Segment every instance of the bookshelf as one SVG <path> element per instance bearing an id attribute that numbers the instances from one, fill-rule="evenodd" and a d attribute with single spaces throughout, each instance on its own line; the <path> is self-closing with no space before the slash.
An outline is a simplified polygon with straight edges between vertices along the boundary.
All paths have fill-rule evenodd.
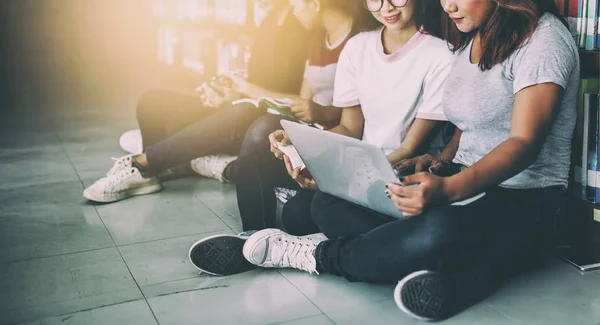
<path id="1" fill-rule="evenodd" d="M 158 27 L 158 36 L 157 60 L 170 71 L 194 77 L 197 81 L 219 74 L 246 69 L 250 54 L 250 46 L 257 26 L 264 17 L 265 12 L 256 6 L 253 0 L 154 0 L 154 11 Z"/>
<path id="2" fill-rule="evenodd" d="M 592 202 L 579 197 L 569 196 L 565 216 L 565 228 L 563 242 L 564 246 L 558 248 L 558 255 L 582 271 L 600 269 L 600 202 Z M 592 48 L 588 44 L 588 50 L 584 49 L 586 45 L 579 42 L 580 49 L 579 53 L 580 57 L 581 79 L 600 79 L 600 52 L 596 34 L 594 38 L 596 42 Z M 572 32 L 577 41 L 581 37 L 575 36 L 578 32 L 576 22 L 582 18 L 577 16 L 577 10 L 569 10 L 568 6 L 576 4 L 581 5 L 577 0 L 570 0 L 565 8 L 565 14 L 570 22 Z M 574 157 L 581 154 L 580 150 L 588 150 L 576 142 L 581 141 L 580 135 L 574 138 Z M 600 92 L 600 89 L 587 89 L 586 92 Z M 578 187 L 571 179 L 571 186 Z M 578 119 L 578 123 L 582 125 L 583 121 Z M 577 109 L 583 111 L 583 106 Z M 571 164 L 575 166 L 575 161 Z M 599 107 L 593 109 L 600 109 Z"/>

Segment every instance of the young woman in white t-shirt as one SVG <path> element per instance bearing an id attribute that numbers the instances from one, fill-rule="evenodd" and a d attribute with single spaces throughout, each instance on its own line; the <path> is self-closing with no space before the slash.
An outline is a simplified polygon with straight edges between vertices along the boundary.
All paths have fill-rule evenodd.
<path id="1" fill-rule="evenodd" d="M 340 123 L 328 131 L 360 139 L 383 149 L 392 164 L 415 155 L 429 145 L 441 147 L 441 139 L 430 140 L 447 122 L 442 110 L 442 88 L 450 69 L 453 56 L 444 42 L 435 36 L 440 36 L 441 8 L 437 0 L 364 0 L 363 12 L 380 23 L 376 30 L 360 33 L 349 40 L 341 53 L 337 66 L 332 99 L 333 105 L 342 108 Z M 206 239 L 198 243 L 192 250 L 197 252 L 210 251 L 223 251 L 227 258 L 220 259 L 228 263 L 219 263 L 219 274 L 231 274 L 247 269 L 249 264 L 241 262 L 235 257 L 243 259 L 241 252 L 230 249 L 243 245 L 244 238 L 224 235 Z M 241 192 L 258 192 L 269 175 L 260 176 L 258 170 L 248 170 L 237 177 L 238 202 L 244 225 L 244 232 L 275 227 L 274 219 L 270 224 L 261 223 L 254 227 L 250 227 L 244 212 L 248 199 L 239 196 Z M 310 203 L 309 199 L 295 211 L 283 211 L 282 222 L 288 232 L 297 235 L 306 235 L 311 223 L 313 232 L 321 232 L 311 220 Z M 300 176 L 299 169 L 288 172 L 300 186 L 311 191 L 301 193 L 311 199 L 317 184 L 309 177 Z M 270 136 L 272 150 L 281 158 L 281 153 L 275 149 L 275 142 L 287 141 L 284 131 L 277 131 Z M 323 1 L 317 0 L 296 0 L 318 11 Z M 260 178 L 251 186 L 240 186 L 242 178 Z M 261 221 L 265 219 L 259 209 L 254 218 Z M 204 256 L 192 260 L 209 260 L 214 257 Z M 340 224 L 338 229 L 342 232 L 350 226 Z M 322 234 L 313 237 L 322 240 Z M 203 263 L 210 266 L 216 263 Z M 286 157 L 286 166 L 290 162 Z"/>

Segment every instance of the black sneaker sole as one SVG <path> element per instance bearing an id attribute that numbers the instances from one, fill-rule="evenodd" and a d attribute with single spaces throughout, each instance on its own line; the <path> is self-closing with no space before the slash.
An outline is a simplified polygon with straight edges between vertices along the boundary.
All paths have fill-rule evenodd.
<path id="1" fill-rule="evenodd" d="M 192 264 L 203 272 L 213 275 L 220 276 L 225 276 L 237 274 L 249 271 L 256 268 L 256 266 L 247 261 L 243 255 L 243 247 L 246 240 L 247 239 L 232 235 L 215 235 L 203 239 L 193 244 L 189 251 L 189 257 Z"/>
<path id="2" fill-rule="evenodd" d="M 447 290 L 441 278 L 437 273 L 428 271 L 419 271 L 411 274 L 404 278 L 397 286 L 394 293 L 395 302 L 402 311 L 415 318 L 426 321 L 437 321 L 445 319 L 449 317 Z"/>

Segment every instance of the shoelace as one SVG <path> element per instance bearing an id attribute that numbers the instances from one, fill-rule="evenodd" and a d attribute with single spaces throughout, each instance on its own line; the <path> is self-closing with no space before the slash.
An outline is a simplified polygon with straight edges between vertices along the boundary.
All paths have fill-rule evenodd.
<path id="1" fill-rule="evenodd" d="M 277 245 L 272 245 L 274 260 L 272 264 L 283 267 L 291 267 L 311 273 L 319 274 L 316 270 L 316 263 L 312 254 L 317 245 L 310 243 L 303 243 L 300 241 L 292 241 L 281 239 L 277 239 L 283 244 Z"/>
<path id="2" fill-rule="evenodd" d="M 116 173 L 120 170 L 126 167 L 130 167 L 131 163 L 131 157 L 130 155 L 119 158 L 112 157 L 111 159 L 115 161 L 114 165 L 113 166 L 106 175 L 107 176 L 111 176 L 111 175 Z"/>
<path id="3" fill-rule="evenodd" d="M 125 168 L 116 171 L 112 173 L 107 174 L 107 177 L 100 179 L 98 182 L 105 184 L 111 187 L 112 187 L 117 184 L 122 180 L 135 172 L 135 169 L 131 168 Z"/>

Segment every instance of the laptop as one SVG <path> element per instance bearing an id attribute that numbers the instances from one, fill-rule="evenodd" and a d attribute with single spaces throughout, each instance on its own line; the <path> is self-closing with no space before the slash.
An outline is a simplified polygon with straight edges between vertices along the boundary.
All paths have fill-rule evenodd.
<path id="1" fill-rule="evenodd" d="M 320 190 L 324 192 L 392 217 L 405 218 L 385 193 L 387 183 L 397 183 L 399 180 L 386 155 L 381 149 L 375 146 L 353 138 L 299 124 L 291 121 L 282 120 L 281 124 L 288 135 L 306 167 L 318 185 Z"/>
<path id="2" fill-rule="evenodd" d="M 402 213 L 385 193 L 387 183 L 399 183 L 398 175 L 391 165 L 382 149 L 357 139 L 303 125 L 287 120 L 281 120 L 281 124 L 288 135 L 296 150 L 321 191 L 389 216 L 401 219 L 405 218 Z M 466 205 L 483 197 L 485 192 L 465 200 L 453 203 L 452 205 Z"/>

